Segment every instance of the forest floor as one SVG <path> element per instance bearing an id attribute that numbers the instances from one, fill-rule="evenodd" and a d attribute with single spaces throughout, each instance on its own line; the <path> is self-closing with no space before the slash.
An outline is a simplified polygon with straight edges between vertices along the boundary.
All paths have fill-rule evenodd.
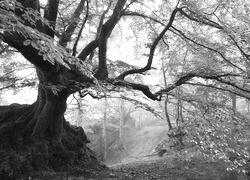
<path id="1" fill-rule="evenodd" d="M 158 180 L 250 180 L 250 175 L 248 178 L 242 174 L 238 174 L 235 172 L 228 172 L 222 162 L 216 162 L 206 159 L 201 156 L 197 155 L 197 153 L 192 151 L 187 154 L 181 152 L 177 153 L 176 151 L 168 151 L 162 158 L 156 155 L 152 155 L 152 150 L 166 134 L 163 126 L 156 126 L 155 127 L 145 128 L 139 132 L 131 135 L 125 143 L 124 141 L 126 152 L 121 153 L 117 150 L 112 153 L 112 157 L 116 157 L 116 161 L 108 162 L 101 168 L 92 170 L 87 167 L 85 170 L 80 170 L 73 173 L 50 173 L 46 172 L 37 174 L 30 177 L 29 180 L 76 180 L 95 179 L 106 180 L 110 179 L 133 180 L 149 180 L 153 179 Z M 121 159 L 118 157 L 124 157 Z"/>
<path id="2" fill-rule="evenodd" d="M 150 157 L 146 159 L 127 163 L 122 163 L 113 165 L 107 168 L 103 166 L 103 169 L 97 170 L 87 170 L 70 174 L 66 173 L 48 173 L 40 174 L 32 177 L 28 180 L 80 180 L 95 179 L 106 180 L 111 179 L 132 180 L 136 179 L 141 180 L 152 180 L 150 179 L 161 180 L 249 180 L 250 178 L 236 173 L 237 172 L 227 172 L 223 166 L 220 162 L 210 162 L 203 159 L 197 158 L 199 159 L 194 158 L 188 161 L 182 159 L 171 155 L 167 155 L 163 157 Z"/>

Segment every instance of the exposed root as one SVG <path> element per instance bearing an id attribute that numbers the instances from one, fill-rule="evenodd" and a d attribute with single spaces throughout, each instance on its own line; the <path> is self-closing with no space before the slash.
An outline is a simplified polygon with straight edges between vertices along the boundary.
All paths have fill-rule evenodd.
<path id="1" fill-rule="evenodd" d="M 32 136 L 35 128 L 39 120 L 38 115 L 45 117 L 49 117 L 37 112 L 38 108 L 37 107 L 38 103 L 29 106 L 27 105 L 15 105 L 7 107 L 5 106 L 0 107 L 0 133 L 1 137 L 0 142 L 0 179 L 11 177 L 29 172 L 32 172 L 44 170 L 67 171 L 70 169 L 88 167 L 91 163 L 91 166 L 99 166 L 94 153 L 85 144 L 89 142 L 82 128 L 70 125 L 61 115 L 62 119 L 58 119 L 59 124 L 50 123 L 53 125 L 45 124 L 40 130 L 41 136 Z M 49 123 L 51 121 L 45 121 Z M 56 133 L 54 133 L 56 127 Z"/>

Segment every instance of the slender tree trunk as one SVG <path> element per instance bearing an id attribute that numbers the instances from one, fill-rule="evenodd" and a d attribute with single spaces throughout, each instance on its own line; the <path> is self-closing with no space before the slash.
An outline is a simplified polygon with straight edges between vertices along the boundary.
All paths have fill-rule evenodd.
<path id="1" fill-rule="evenodd" d="M 171 120 L 168 113 L 168 95 L 166 95 L 164 106 L 165 111 L 165 115 L 168 125 L 170 131 L 172 128 Z M 164 67 L 164 62 L 162 58 L 162 70 L 164 81 L 165 88 L 167 88 L 167 83 L 165 71 L 166 73 L 166 71 Z"/>
<path id="2" fill-rule="evenodd" d="M 107 98 L 105 94 L 104 104 L 104 108 L 103 121 L 103 134 L 102 132 L 103 138 L 102 137 L 103 141 L 103 161 L 105 161 L 107 157 L 107 136 L 106 132 L 107 120 L 107 107 L 108 109 Z"/>
<path id="3" fill-rule="evenodd" d="M 164 103 L 165 101 L 165 107 L 164 105 L 165 109 L 165 114 L 169 129 L 170 131 L 173 127 L 172 126 L 168 112 L 168 96 L 166 96 Z"/>
<path id="4" fill-rule="evenodd" d="M 120 101 L 120 115 L 119 130 L 119 137 L 121 143 L 123 140 L 123 131 L 124 117 L 124 101 L 122 98 Z"/>
<path id="5" fill-rule="evenodd" d="M 176 119 L 176 123 L 178 127 L 179 125 L 179 123 L 182 122 L 183 123 L 184 122 L 183 118 L 182 109 L 182 102 L 180 98 L 181 90 L 179 86 L 177 89 L 177 108 L 176 113 L 177 111 L 176 117 L 177 115 Z"/>
<path id="6" fill-rule="evenodd" d="M 178 87 L 177 90 L 177 114 L 176 123 L 178 127 L 180 121 L 181 122 L 183 123 L 184 122 L 183 113 L 183 106 L 180 96 L 182 92 L 181 87 Z M 188 50 L 186 50 L 183 61 L 183 65 L 181 71 L 182 75 L 183 73 L 185 68 L 186 62 L 186 58 L 188 54 Z"/>

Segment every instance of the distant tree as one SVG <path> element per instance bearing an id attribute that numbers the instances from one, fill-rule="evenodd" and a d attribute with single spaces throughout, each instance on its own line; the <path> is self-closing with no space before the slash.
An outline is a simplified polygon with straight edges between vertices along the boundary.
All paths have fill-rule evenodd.
<path id="1" fill-rule="evenodd" d="M 107 157 L 107 113 L 108 105 L 106 93 L 105 94 L 104 106 L 103 117 L 103 123 L 102 128 L 103 132 L 102 132 L 103 148 L 103 160 L 105 161 Z"/>
<path id="2" fill-rule="evenodd" d="M 77 92 L 83 97 L 88 94 L 95 98 L 104 97 L 103 92 L 108 91 L 116 91 L 120 87 L 140 91 L 149 99 L 160 101 L 165 94 L 174 95 L 172 90 L 181 85 L 211 87 L 223 91 L 229 92 L 248 99 L 250 95 L 249 82 L 249 69 L 245 69 L 245 63 L 249 61 L 249 35 L 246 30 L 249 29 L 249 3 L 245 0 L 205 1 L 186 0 L 175 2 L 174 6 L 168 1 L 138 1 L 134 0 L 100 1 L 89 2 L 88 0 L 70 1 L 49 0 L 46 6 L 41 5 L 39 0 L 10 0 L 6 1 L 0 0 L 0 38 L 5 46 L 10 46 L 16 49 L 28 61 L 35 66 L 39 83 L 37 101 L 30 105 L 14 104 L 0 107 L 0 150 L 1 154 L 0 161 L 0 170 L 2 178 L 20 173 L 50 169 L 55 170 L 66 170 L 70 167 L 91 167 L 86 165 L 90 164 L 99 166 L 92 152 L 86 145 L 89 141 L 81 127 L 72 126 L 65 120 L 64 115 L 67 106 L 66 101 L 70 94 Z M 173 40 L 182 45 L 180 49 L 169 49 L 169 57 L 172 61 L 183 54 L 187 49 L 191 52 L 186 61 L 188 68 L 178 75 L 173 83 L 155 92 L 147 85 L 139 81 L 135 82 L 128 81 L 130 76 L 144 75 L 152 69 L 152 65 L 155 55 L 158 51 L 158 47 L 165 48 L 173 45 L 167 40 Z M 126 24 L 124 19 L 132 20 L 133 31 L 141 41 L 136 43 L 135 54 L 141 53 L 146 62 L 143 67 L 126 66 L 130 63 L 124 63 L 127 59 L 109 61 L 107 54 L 111 38 L 118 40 L 115 35 L 122 31 L 122 28 L 116 29 L 117 25 Z M 211 83 L 205 85 L 201 79 L 208 79 Z M 127 52 L 127 48 L 123 48 L 121 52 Z M 84 31 L 87 27 L 91 31 Z M 230 80 L 231 76 L 235 80 Z M 119 68 L 121 64 L 123 68 Z"/>
<path id="3" fill-rule="evenodd" d="M 168 110 L 168 99 L 169 101 L 168 96 L 167 94 L 166 97 L 164 101 L 164 109 L 165 115 L 168 125 L 169 130 L 171 130 L 173 128 L 172 125 Z M 165 88 L 167 88 L 167 84 L 166 71 L 164 66 L 164 62 L 162 58 L 162 67 L 161 67 L 163 75 L 164 84 Z"/>

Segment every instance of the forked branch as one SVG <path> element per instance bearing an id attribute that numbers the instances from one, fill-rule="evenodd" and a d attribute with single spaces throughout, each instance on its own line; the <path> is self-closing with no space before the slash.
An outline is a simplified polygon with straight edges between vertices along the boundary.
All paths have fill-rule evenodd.
<path id="1" fill-rule="evenodd" d="M 75 56 L 76 56 L 77 50 L 77 46 L 79 41 L 84 27 L 87 21 L 89 14 L 89 0 L 86 0 L 87 4 L 86 2 L 86 14 L 84 19 L 83 24 L 82 24 L 77 36 L 77 38 L 73 46 L 73 49 L 72 52 L 73 50 L 72 55 Z"/>
<path id="2" fill-rule="evenodd" d="M 102 36 L 107 39 L 109 37 L 115 26 L 119 21 L 122 15 L 123 8 L 126 2 L 126 0 L 118 0 L 112 14 L 108 20 L 102 25 L 100 33 L 100 36 Z M 85 61 L 88 55 L 89 56 L 99 45 L 100 38 L 98 37 L 92 41 L 86 46 L 85 47 L 81 52 L 78 57 L 79 58 L 83 61 Z"/>

